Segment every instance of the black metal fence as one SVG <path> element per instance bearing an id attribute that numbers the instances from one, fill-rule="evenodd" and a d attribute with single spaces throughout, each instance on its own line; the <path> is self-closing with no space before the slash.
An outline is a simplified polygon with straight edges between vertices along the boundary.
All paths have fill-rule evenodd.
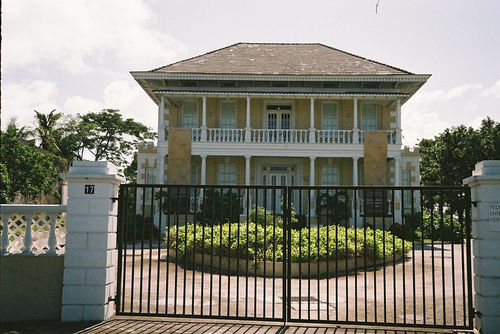
<path id="1" fill-rule="evenodd" d="M 315 322 L 446 328 L 472 328 L 470 225 L 470 189 L 465 187 L 331 187 L 277 186 L 229 186 L 121 185 L 118 226 L 119 271 L 118 275 L 117 314 L 223 318 L 297 322 Z"/>

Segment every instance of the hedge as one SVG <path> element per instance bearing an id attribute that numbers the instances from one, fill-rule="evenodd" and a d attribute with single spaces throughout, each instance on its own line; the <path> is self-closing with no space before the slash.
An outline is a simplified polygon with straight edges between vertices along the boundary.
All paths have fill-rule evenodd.
<path id="1" fill-rule="evenodd" d="M 283 228 L 279 225 L 269 225 L 257 224 L 250 222 L 247 227 L 247 223 L 227 223 L 220 226 L 205 226 L 198 224 L 188 223 L 182 226 L 171 226 L 166 232 L 165 241 L 171 249 L 175 249 L 180 257 L 194 253 L 220 255 L 260 261 L 266 260 L 283 261 Z M 314 262 L 328 259 L 362 256 L 370 257 L 374 256 L 378 259 L 403 254 L 403 239 L 393 236 L 390 232 L 368 228 L 347 228 L 338 225 L 330 226 L 304 228 L 300 230 L 291 230 L 291 262 Z M 412 246 L 410 242 L 404 240 L 404 253 L 410 252 Z M 385 255 L 384 252 L 384 235 L 385 237 Z"/>

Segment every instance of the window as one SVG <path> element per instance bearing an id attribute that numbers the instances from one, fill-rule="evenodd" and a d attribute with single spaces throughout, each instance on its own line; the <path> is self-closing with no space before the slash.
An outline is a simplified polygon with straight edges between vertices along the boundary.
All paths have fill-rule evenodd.
<path id="1" fill-rule="evenodd" d="M 405 211 L 407 211 L 411 210 L 412 200 L 412 191 L 410 190 L 404 190 L 403 193 L 404 201 L 403 199 L 403 204 Z M 404 186 L 409 186 L 411 185 L 410 180 L 410 171 L 402 171 L 401 174 L 401 185 Z"/>
<path id="2" fill-rule="evenodd" d="M 339 174 L 338 167 L 333 165 L 325 165 L 321 167 L 321 185 L 325 185 L 329 186 L 334 185 L 338 185 L 339 183 Z"/>
<path id="3" fill-rule="evenodd" d="M 362 109 L 362 114 L 361 129 L 364 130 L 376 130 L 377 128 L 377 105 L 373 103 L 364 103 Z"/>
<path id="4" fill-rule="evenodd" d="M 198 107 L 196 102 L 184 102 L 182 105 L 183 116 L 182 117 L 182 127 L 185 128 L 197 128 L 198 126 Z"/>
<path id="5" fill-rule="evenodd" d="M 326 102 L 322 104 L 322 129 L 329 130 L 334 130 L 338 129 L 337 105 L 337 104 L 333 102 Z"/>
<path id="6" fill-rule="evenodd" d="M 156 182 L 156 169 L 153 167 L 146 167 L 145 170 L 145 177 L 146 175 L 145 183 L 148 184 L 155 184 Z M 152 188 L 146 188 L 145 191 L 145 201 L 147 202 L 151 202 L 152 192 Z"/>
<path id="7" fill-rule="evenodd" d="M 218 184 L 223 185 L 235 185 L 236 183 L 236 169 L 235 165 L 227 164 L 219 164 L 218 171 Z"/>
<path id="8" fill-rule="evenodd" d="M 196 163 L 192 163 L 191 166 L 191 184 L 194 185 L 198 184 L 198 167 Z"/>
<path id="9" fill-rule="evenodd" d="M 221 103 L 221 116 L 220 127 L 223 128 L 236 128 L 236 106 L 235 102 L 231 101 L 224 101 L 222 102 Z"/>

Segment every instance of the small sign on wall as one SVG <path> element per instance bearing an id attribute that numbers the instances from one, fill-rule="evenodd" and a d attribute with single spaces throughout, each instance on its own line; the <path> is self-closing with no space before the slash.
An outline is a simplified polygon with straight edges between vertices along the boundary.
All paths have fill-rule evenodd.
<path id="1" fill-rule="evenodd" d="M 95 185 L 85 185 L 84 192 L 84 194 L 94 194 L 95 189 Z"/>
<path id="2" fill-rule="evenodd" d="M 489 230 L 493 232 L 500 232 L 500 202 L 496 202 L 498 203 L 489 203 L 488 208 L 488 210 Z"/>

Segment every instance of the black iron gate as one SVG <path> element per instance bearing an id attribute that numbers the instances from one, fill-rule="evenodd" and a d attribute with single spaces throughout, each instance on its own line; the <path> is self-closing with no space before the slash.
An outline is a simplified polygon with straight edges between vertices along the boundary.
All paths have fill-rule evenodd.
<path id="1" fill-rule="evenodd" d="M 122 185 L 120 191 L 118 227 L 118 265 L 117 314 L 258 320 L 290 322 L 312 322 L 444 328 L 472 328 L 470 225 L 470 190 L 466 187 L 316 187 L 290 186 L 226 186 Z"/>

